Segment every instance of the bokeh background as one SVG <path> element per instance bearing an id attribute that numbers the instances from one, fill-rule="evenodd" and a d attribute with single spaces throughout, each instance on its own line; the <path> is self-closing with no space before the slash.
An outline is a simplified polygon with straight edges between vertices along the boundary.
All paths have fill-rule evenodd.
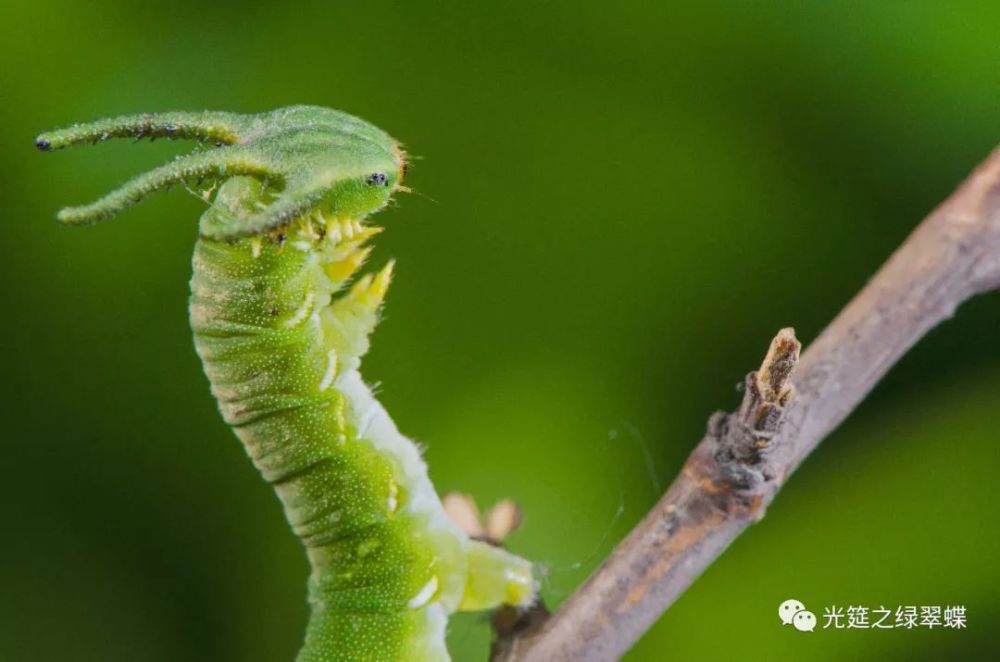
<path id="1" fill-rule="evenodd" d="M 544 567 L 544 595 L 552 605 L 564 600 L 654 502 L 699 438 L 710 412 L 737 404 L 736 383 L 759 361 L 774 331 L 789 324 L 810 341 L 923 217 L 1000 141 L 1000 5 L 984 3 L 699 2 L 681 6 L 638 1 L 274 3 L 230 2 L 38 2 L 0 5 L 0 377 L 0 660 L 282 661 L 292 659 L 304 628 L 306 563 L 275 500 L 219 417 L 193 350 L 186 315 L 188 264 L 202 202 L 180 188 L 93 229 L 62 229 L 52 221 L 57 207 L 89 201 L 126 178 L 188 148 L 167 142 L 110 144 L 41 156 L 30 138 L 44 128 L 110 114 L 167 109 L 263 110 L 295 103 L 323 104 L 358 114 L 398 136 L 418 157 L 409 180 L 417 191 L 383 214 L 375 264 L 395 256 L 399 273 L 365 370 L 402 429 L 422 442 L 438 489 L 471 492 L 484 506 L 508 495 L 523 504 L 527 519 L 509 544 Z M 975 300 L 920 344 L 794 476 L 762 522 L 735 543 L 629 653 L 628 660 L 998 659 L 999 504 L 1000 297 Z M 969 629 L 795 632 L 778 624 L 776 605 L 792 596 L 820 614 L 825 606 L 965 605 Z M 448 637 L 456 660 L 485 660 L 489 631 L 482 615 L 455 618 Z"/>

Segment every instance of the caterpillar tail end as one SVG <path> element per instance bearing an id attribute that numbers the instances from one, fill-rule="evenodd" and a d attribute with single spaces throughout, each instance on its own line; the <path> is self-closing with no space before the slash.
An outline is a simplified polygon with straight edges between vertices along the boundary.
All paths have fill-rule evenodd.
<path id="1" fill-rule="evenodd" d="M 502 605 L 508 605 L 516 607 L 527 607 L 535 602 L 537 595 L 537 587 L 531 563 L 501 548 L 479 541 L 472 540 L 469 544 L 467 555 L 468 569 L 468 577 L 464 593 L 458 607 L 458 611 L 479 611 L 493 609 Z"/>

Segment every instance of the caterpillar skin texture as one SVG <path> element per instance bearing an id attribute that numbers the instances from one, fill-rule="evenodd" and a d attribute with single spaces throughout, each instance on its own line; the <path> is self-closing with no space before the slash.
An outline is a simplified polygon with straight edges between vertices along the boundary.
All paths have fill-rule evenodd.
<path id="1" fill-rule="evenodd" d="M 67 224 L 84 224 L 106 219 L 156 190 L 176 183 L 214 179 L 218 184 L 212 204 L 201 217 L 193 261 L 190 313 L 195 345 L 224 418 L 238 436 L 256 467 L 277 493 L 293 531 L 303 543 L 312 568 L 307 590 L 312 612 L 298 661 L 373 660 L 448 660 L 444 636 L 449 613 L 531 603 L 536 593 L 529 562 L 469 537 L 446 516 L 416 446 L 399 431 L 357 372 L 391 278 L 392 263 L 376 273 L 354 278 L 370 250 L 364 244 L 380 230 L 367 224 L 369 215 L 384 207 L 404 176 L 405 154 L 390 136 L 358 118 L 320 107 L 293 107 L 255 115 L 220 113 L 169 113 L 121 117 L 40 134 L 35 143 L 43 151 L 113 137 L 186 137 L 202 141 L 206 148 L 136 178 L 91 205 L 61 210 L 58 219 Z"/>

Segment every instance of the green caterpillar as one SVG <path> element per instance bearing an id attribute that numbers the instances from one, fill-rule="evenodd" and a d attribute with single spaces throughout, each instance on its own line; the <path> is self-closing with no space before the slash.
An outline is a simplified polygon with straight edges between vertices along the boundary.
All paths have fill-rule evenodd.
<path id="1" fill-rule="evenodd" d="M 265 479 L 272 484 L 312 566 L 308 589 L 311 613 L 299 662 L 346 660 L 448 660 L 444 637 L 448 615 L 457 610 L 484 610 L 504 604 L 523 606 L 532 603 L 536 591 L 530 563 L 500 549 L 469 538 L 447 517 L 415 445 L 400 433 L 357 372 L 391 278 L 392 262 L 376 273 L 352 280 L 370 252 L 365 242 L 380 230 L 367 224 L 368 216 L 385 206 L 405 175 L 406 155 L 397 142 L 377 128 L 353 116 L 325 108 L 299 106 L 252 115 L 216 112 L 133 115 L 73 126 L 37 136 L 35 145 L 43 151 L 116 137 L 182 137 L 201 141 L 206 148 L 139 176 L 92 204 L 60 210 L 57 218 L 68 225 L 90 224 L 112 216 L 154 192 L 176 183 L 211 180 L 219 184 L 211 205 L 202 215 L 193 260 L 190 313 L 195 344 L 222 414 Z"/>

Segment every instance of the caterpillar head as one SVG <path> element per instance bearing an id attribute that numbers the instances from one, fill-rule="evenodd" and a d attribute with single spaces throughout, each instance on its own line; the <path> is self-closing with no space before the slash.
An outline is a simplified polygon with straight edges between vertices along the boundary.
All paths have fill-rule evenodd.
<path id="1" fill-rule="evenodd" d="M 60 210 L 58 219 L 65 224 L 90 224 L 106 219 L 135 204 L 153 192 L 183 182 L 218 181 L 241 175 L 255 178 L 272 193 L 267 204 L 251 213 L 205 217 L 200 233 L 215 240 L 230 240 L 269 233 L 313 212 L 358 220 L 382 208 L 400 186 L 406 167 L 405 152 L 388 134 L 360 119 L 335 110 L 311 106 L 295 106 L 264 113 L 248 115 L 219 112 L 177 112 L 126 116 L 73 126 L 39 135 L 34 142 L 43 152 L 85 142 L 99 142 L 113 137 L 188 138 L 202 142 L 205 148 L 138 176 L 92 204 Z"/>

